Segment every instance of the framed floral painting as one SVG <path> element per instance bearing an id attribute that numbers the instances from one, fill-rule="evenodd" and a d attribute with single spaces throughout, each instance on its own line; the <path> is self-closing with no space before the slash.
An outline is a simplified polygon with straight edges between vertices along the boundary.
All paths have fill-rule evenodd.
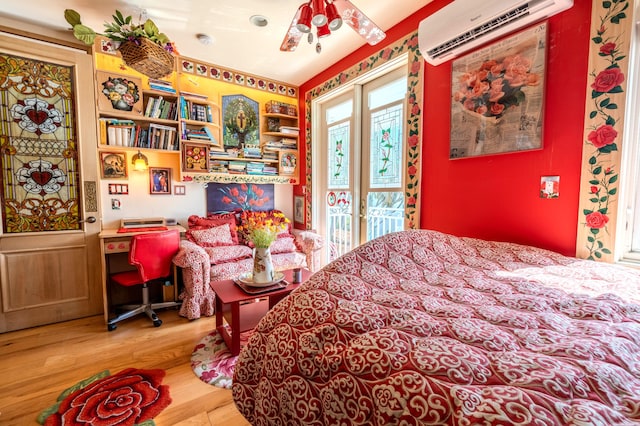
<path id="1" fill-rule="evenodd" d="M 450 159 L 542 149 L 542 133 L 547 35 L 547 22 L 543 22 L 453 61 L 451 88 Z"/>
<path id="2" fill-rule="evenodd" d="M 143 111 L 142 82 L 140 78 L 104 71 L 97 71 L 96 76 L 97 88 L 98 108 L 103 112 L 108 112 L 129 113 L 137 115 L 142 115 Z"/>

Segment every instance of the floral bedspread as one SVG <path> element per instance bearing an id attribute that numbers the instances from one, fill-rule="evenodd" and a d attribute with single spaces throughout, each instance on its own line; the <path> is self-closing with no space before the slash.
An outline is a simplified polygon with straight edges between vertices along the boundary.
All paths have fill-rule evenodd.
<path id="1" fill-rule="evenodd" d="M 388 235 L 369 242 L 324 267 L 264 317 L 238 358 L 233 381 L 233 398 L 240 411 L 253 425 L 282 424 L 326 425 L 343 424 L 390 425 L 394 424 L 497 425 L 605 425 L 640 424 L 640 271 L 619 266 L 574 259 L 533 247 L 456 237 L 428 230 L 412 230 Z"/>

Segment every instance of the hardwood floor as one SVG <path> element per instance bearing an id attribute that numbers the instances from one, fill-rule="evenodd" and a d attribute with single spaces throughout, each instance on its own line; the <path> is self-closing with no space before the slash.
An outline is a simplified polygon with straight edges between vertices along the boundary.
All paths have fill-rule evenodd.
<path id="1" fill-rule="evenodd" d="M 113 374 L 127 367 L 144 368 L 160 368 L 167 371 L 163 383 L 169 385 L 172 403 L 154 419 L 157 425 L 243 425 L 249 424 L 238 412 L 233 402 L 231 391 L 206 384 L 199 380 L 191 370 L 190 357 L 193 349 L 199 340 L 214 329 L 216 319 L 212 317 L 191 321 L 179 316 L 175 310 L 160 310 L 159 315 L 164 324 L 156 329 L 146 317 L 140 316 L 122 322 L 114 332 L 107 332 L 102 315 L 8 333 L 0 334 L 0 425 L 21 425 L 37 424 L 36 419 L 40 412 L 54 403 L 61 392 L 79 381 L 106 369 Z"/>

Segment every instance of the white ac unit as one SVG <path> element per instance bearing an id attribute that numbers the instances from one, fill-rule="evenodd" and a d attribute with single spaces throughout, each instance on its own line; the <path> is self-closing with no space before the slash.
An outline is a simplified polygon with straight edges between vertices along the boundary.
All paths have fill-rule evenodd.
<path id="1" fill-rule="evenodd" d="M 569 8 L 573 5 L 573 0 L 456 0 L 421 21 L 419 27 L 419 49 L 426 61 L 431 64 L 436 65 L 452 59 L 472 49 L 498 37 L 553 15 Z"/>

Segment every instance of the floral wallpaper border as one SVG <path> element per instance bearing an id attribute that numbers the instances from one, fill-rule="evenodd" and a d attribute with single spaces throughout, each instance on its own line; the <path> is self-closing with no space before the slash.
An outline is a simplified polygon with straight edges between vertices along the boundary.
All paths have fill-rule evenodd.
<path id="1" fill-rule="evenodd" d="M 630 51 L 632 20 L 628 14 L 632 15 L 633 11 L 628 0 L 611 1 L 593 0 L 591 23 L 591 40 L 589 58 L 589 72 L 585 112 L 584 144 L 583 148 L 578 227 L 576 246 L 576 257 L 601 261 L 612 262 L 615 243 L 616 217 L 618 206 L 619 175 L 626 99 L 626 76 L 628 72 L 628 56 Z"/>
<path id="2" fill-rule="evenodd" d="M 177 60 L 179 72 L 187 73 L 222 81 L 240 86 L 247 87 L 294 98 L 298 98 L 298 87 L 261 77 L 206 63 L 202 61 L 182 56 L 178 56 Z M 121 56 L 115 48 L 112 41 L 102 37 L 98 37 L 96 43 L 96 47 L 102 53 L 109 54 L 115 56 Z"/>
<path id="3" fill-rule="evenodd" d="M 420 200 L 419 196 L 421 161 L 422 130 L 422 116 L 424 61 L 418 49 L 418 35 L 416 31 L 387 46 L 376 53 L 312 89 L 305 94 L 305 137 L 306 159 L 305 223 L 307 230 L 311 228 L 312 171 L 311 162 L 311 103 L 313 99 L 357 78 L 362 74 L 373 70 L 404 53 L 408 53 L 408 82 L 407 105 L 408 116 L 406 124 L 407 128 L 405 195 L 405 229 L 418 228 L 420 219 Z"/>

